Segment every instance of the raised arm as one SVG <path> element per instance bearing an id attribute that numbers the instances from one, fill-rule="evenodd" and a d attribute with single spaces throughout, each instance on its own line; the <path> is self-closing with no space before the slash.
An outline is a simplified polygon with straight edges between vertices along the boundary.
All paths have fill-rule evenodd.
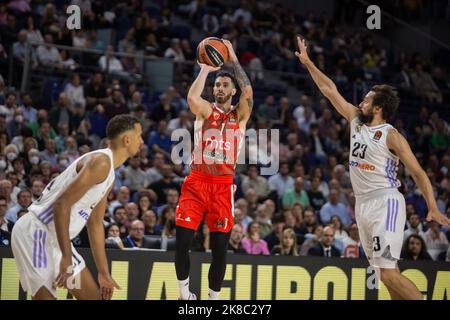
<path id="1" fill-rule="evenodd" d="M 62 253 L 62 257 L 60 265 L 60 272 L 56 280 L 56 287 L 66 287 L 67 279 L 72 275 L 67 272 L 67 268 L 72 265 L 72 256 L 71 243 L 69 234 L 70 214 L 71 207 L 94 185 L 102 182 L 107 178 L 111 165 L 110 161 L 106 155 L 93 155 L 90 159 L 86 159 L 81 168 L 76 178 L 68 188 L 58 197 L 53 206 L 55 227 L 59 246 Z"/>
<path id="2" fill-rule="evenodd" d="M 233 67 L 236 80 L 241 91 L 238 108 L 238 113 L 240 121 L 247 122 L 250 117 L 252 111 L 253 105 L 253 92 L 251 84 L 249 79 L 239 62 L 237 57 L 232 46 L 231 42 L 227 40 L 223 40 L 224 44 L 227 46 L 231 62 Z"/>
<path id="3" fill-rule="evenodd" d="M 200 72 L 195 80 L 192 84 L 188 93 L 187 101 L 190 109 L 197 117 L 207 119 L 212 111 L 211 112 L 210 102 L 202 98 L 201 95 L 204 89 L 207 77 L 210 72 L 216 71 L 220 69 L 203 64 L 198 63 L 201 67 Z"/>
<path id="4" fill-rule="evenodd" d="M 302 64 L 305 65 L 319 89 L 325 97 L 329 99 L 332 104 L 339 113 L 350 122 L 357 114 L 357 108 L 351 104 L 346 101 L 338 91 L 336 86 L 331 79 L 330 79 L 322 72 L 318 69 L 310 59 L 307 52 L 307 48 L 305 44 L 305 40 L 297 36 L 297 39 L 299 50 L 294 53 L 299 59 Z"/>
<path id="5" fill-rule="evenodd" d="M 396 130 L 389 130 L 387 137 L 387 145 L 389 149 L 394 151 L 411 174 L 412 177 L 422 192 L 426 201 L 429 211 L 426 220 L 429 221 L 433 220 L 446 227 L 450 227 L 450 219 L 449 219 L 439 211 L 435 200 L 431 183 L 427 175 L 418 162 L 405 138 Z"/>

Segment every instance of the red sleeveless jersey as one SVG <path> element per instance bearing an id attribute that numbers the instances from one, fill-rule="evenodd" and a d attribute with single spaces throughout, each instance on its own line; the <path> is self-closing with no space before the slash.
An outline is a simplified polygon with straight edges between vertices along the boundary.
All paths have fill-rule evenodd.
<path id="1" fill-rule="evenodd" d="M 212 112 L 210 116 L 204 120 L 196 120 L 195 125 L 194 148 L 192 160 L 190 167 L 192 171 L 198 171 L 202 173 L 215 176 L 228 175 L 234 175 L 236 163 L 239 155 L 243 134 L 240 129 L 238 114 L 235 106 L 231 106 L 230 111 L 226 113 L 214 104 L 211 104 Z"/>

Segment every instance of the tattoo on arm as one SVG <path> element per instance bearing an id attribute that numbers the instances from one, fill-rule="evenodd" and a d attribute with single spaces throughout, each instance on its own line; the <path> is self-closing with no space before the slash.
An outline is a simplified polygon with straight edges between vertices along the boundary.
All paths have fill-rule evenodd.
<path id="1" fill-rule="evenodd" d="M 251 110 L 253 107 L 253 99 L 252 98 L 248 98 L 246 99 L 249 107 Z"/>
<path id="2" fill-rule="evenodd" d="M 236 79 L 241 90 L 243 90 L 246 86 L 250 85 L 250 81 L 248 77 L 238 61 L 234 61 L 236 62 L 233 62 L 233 67 L 236 77 Z"/>
<path id="3" fill-rule="evenodd" d="M 243 90 L 247 86 L 251 86 L 250 81 L 248 77 L 238 61 L 234 62 L 233 61 L 233 66 L 236 78 L 236 80 L 238 83 L 240 89 Z M 246 99 L 249 108 L 252 109 L 253 107 L 253 97 L 250 97 Z"/>

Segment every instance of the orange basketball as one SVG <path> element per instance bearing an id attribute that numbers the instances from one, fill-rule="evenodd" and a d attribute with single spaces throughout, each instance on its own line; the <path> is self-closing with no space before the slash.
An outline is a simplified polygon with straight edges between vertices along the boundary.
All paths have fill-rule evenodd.
<path id="1" fill-rule="evenodd" d="M 228 49 L 225 45 L 221 39 L 214 37 L 208 37 L 201 41 L 197 48 L 197 59 L 200 63 L 209 65 L 214 67 L 218 67 L 223 65 L 227 61 L 229 57 L 228 53 Z"/>

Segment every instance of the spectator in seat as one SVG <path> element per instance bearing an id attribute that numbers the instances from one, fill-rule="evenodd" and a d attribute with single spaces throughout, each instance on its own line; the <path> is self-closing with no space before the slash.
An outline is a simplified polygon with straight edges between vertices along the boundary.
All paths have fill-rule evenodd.
<path id="1" fill-rule="evenodd" d="M 427 260 L 431 261 L 432 259 L 430 255 L 428 254 L 427 249 L 425 242 L 421 236 L 415 234 L 411 234 L 404 242 L 403 250 L 401 255 L 401 259 L 410 260 Z"/>
<path id="2" fill-rule="evenodd" d="M 322 224 L 329 224 L 333 215 L 337 215 L 341 220 L 345 227 L 349 226 L 351 222 L 350 216 L 344 204 L 338 202 L 339 196 L 339 191 L 333 188 L 330 192 L 330 198 L 328 202 L 321 208 L 320 213 L 320 217 Z"/>
<path id="3" fill-rule="evenodd" d="M 412 234 L 416 234 L 420 236 L 425 240 L 425 233 L 423 230 L 423 226 L 419 215 L 415 213 L 411 213 L 413 214 L 410 214 L 406 223 L 407 228 L 404 232 L 404 240 L 410 236 Z"/>
<path id="4" fill-rule="evenodd" d="M 280 244 L 280 241 L 282 237 L 283 231 L 285 227 L 285 219 L 284 215 L 277 215 L 272 219 L 273 231 L 263 239 L 267 242 L 269 250 L 272 250 L 275 246 Z"/>
<path id="5" fill-rule="evenodd" d="M 75 107 L 76 104 L 79 104 L 84 109 L 86 105 L 86 100 L 84 94 L 84 89 L 81 83 L 80 79 L 80 75 L 76 73 L 74 73 L 71 77 L 71 81 L 66 84 L 64 91 L 69 101 L 69 106 L 71 109 Z"/>
<path id="6" fill-rule="evenodd" d="M 121 249 L 125 248 L 121 238 L 120 237 L 120 230 L 118 224 L 114 223 L 111 223 L 108 228 L 107 233 L 107 238 L 105 242 L 107 243 L 109 242 L 114 243 Z"/>
<path id="7" fill-rule="evenodd" d="M 328 226 L 323 229 L 323 234 L 321 239 L 318 244 L 308 250 L 308 255 L 311 256 L 335 257 L 340 257 L 341 255 L 340 251 L 333 245 L 334 240 L 335 232 L 334 228 L 332 226 Z"/>
<path id="8" fill-rule="evenodd" d="M 6 215 L 6 219 L 14 223 L 16 222 L 18 218 L 17 214 L 21 209 L 25 209 L 25 210 L 31 205 L 32 201 L 32 195 L 30 190 L 28 189 L 23 189 L 18 193 L 17 198 L 17 205 L 10 209 L 8 211 Z"/>
<path id="9" fill-rule="evenodd" d="M 356 223 L 353 223 L 349 226 L 348 231 L 348 235 L 350 235 L 346 238 L 342 239 L 344 249 L 343 250 L 343 254 L 342 256 L 346 258 L 357 258 L 362 257 L 364 256 L 364 252 L 360 242 L 358 228 Z"/>
<path id="10" fill-rule="evenodd" d="M 9 246 L 10 244 L 11 238 L 11 234 L 14 223 L 6 218 L 7 208 L 7 201 L 5 197 L 1 196 L 0 197 L 0 246 Z"/>
<path id="11" fill-rule="evenodd" d="M 282 203 L 285 210 L 291 207 L 293 203 L 298 203 L 303 205 L 303 207 L 308 207 L 310 203 L 309 200 L 307 193 L 303 188 L 304 187 L 304 183 L 303 178 L 299 177 L 298 176 L 295 180 L 295 184 L 293 189 L 287 190 L 284 194 L 282 199 Z"/>
<path id="12" fill-rule="evenodd" d="M 124 248 L 145 248 L 146 240 L 145 242 L 144 233 L 145 229 L 144 224 L 141 220 L 136 220 L 131 223 L 129 230 L 129 235 L 126 237 L 122 239 L 123 245 L 124 243 Z"/>
<path id="13" fill-rule="evenodd" d="M 147 192 L 143 192 L 138 195 L 137 205 L 138 204 L 139 211 L 140 215 L 141 215 L 148 211 L 148 210 L 152 210 L 152 204 L 150 196 L 151 195 Z"/>
<path id="14" fill-rule="evenodd" d="M 235 224 L 232 229 L 228 245 L 228 249 L 229 251 L 233 251 L 235 253 L 246 254 L 245 250 L 242 246 L 242 240 L 244 236 L 243 227 L 239 224 Z"/>
<path id="15" fill-rule="evenodd" d="M 50 34 L 46 34 L 44 37 L 44 45 L 39 46 L 37 49 L 37 56 L 38 60 L 43 67 L 58 68 L 58 69 L 62 68 L 62 63 L 61 65 L 62 60 L 59 52 L 57 48 L 53 47 L 53 36 Z"/>
<path id="16" fill-rule="evenodd" d="M 113 211 L 113 216 L 114 222 L 118 225 L 120 234 L 120 237 L 123 238 L 127 236 L 128 235 L 127 231 L 127 227 L 126 225 L 128 220 L 127 215 L 126 208 L 123 206 L 119 205 L 118 207 L 117 205 Z"/>
<path id="17" fill-rule="evenodd" d="M 245 193 L 249 188 L 255 190 L 257 196 L 259 201 L 264 200 L 268 195 L 270 191 L 270 187 L 268 182 L 266 178 L 262 177 L 258 174 L 258 167 L 255 165 L 249 165 L 248 170 L 248 175 L 243 177 L 241 185 L 242 191 Z"/>
<path id="18" fill-rule="evenodd" d="M 242 240 L 242 246 L 247 254 L 256 255 L 269 255 L 270 253 L 267 246 L 266 242 L 260 238 L 260 227 L 258 222 L 253 222 L 248 225 L 247 233 L 247 237 Z"/>
<path id="19" fill-rule="evenodd" d="M 133 156 L 129 161 L 129 165 L 125 169 L 126 178 L 124 183 L 129 187 L 131 193 L 138 191 L 146 186 L 147 182 L 145 178 L 145 173 L 140 167 L 140 160 L 139 156 Z"/>
<path id="20" fill-rule="evenodd" d="M 108 98 L 106 88 L 104 84 L 104 78 L 102 72 L 95 72 L 92 77 L 90 81 L 85 85 L 84 89 L 84 93 L 86 100 L 86 106 L 88 111 L 93 110 L 96 105 L 101 104 L 105 106 L 108 102 Z"/>
<path id="21" fill-rule="evenodd" d="M 316 176 L 312 178 L 311 183 L 311 187 L 309 191 L 307 192 L 310 203 L 314 210 L 319 211 L 326 202 L 326 199 L 322 192 L 319 189 L 321 182 L 320 178 Z"/>
<path id="22" fill-rule="evenodd" d="M 449 242 L 445 234 L 441 231 L 441 227 L 438 223 L 434 221 L 430 221 L 428 224 L 428 229 L 425 233 L 425 241 L 428 252 L 432 257 L 434 261 L 440 253 L 447 250 L 448 246 L 449 246 Z"/>
<path id="23" fill-rule="evenodd" d="M 152 210 L 148 210 L 142 214 L 142 220 L 144 224 L 145 228 L 144 233 L 146 235 L 161 235 L 161 231 L 157 229 L 157 218 L 155 212 Z"/>
<path id="24" fill-rule="evenodd" d="M 248 207 L 247 201 L 242 198 L 237 201 L 236 202 L 234 210 L 234 215 L 235 219 L 234 223 L 236 224 L 240 224 L 243 228 L 244 235 L 245 233 L 249 224 L 253 221 L 253 219 L 247 215 Z"/>
<path id="25" fill-rule="evenodd" d="M 282 233 L 281 244 L 277 245 L 272 249 L 271 254 L 278 255 L 298 256 L 297 242 L 296 235 L 293 229 L 291 228 L 286 228 Z"/>
<path id="26" fill-rule="evenodd" d="M 311 209 L 309 208 L 305 210 L 303 222 L 300 224 L 298 232 L 299 234 L 304 236 L 308 234 L 312 234 L 317 225 L 317 220 L 316 213 Z"/>
<path id="27" fill-rule="evenodd" d="M 269 184 L 272 190 L 276 190 L 279 198 L 282 198 L 284 193 L 288 190 L 294 188 L 295 181 L 294 180 L 289 174 L 289 164 L 286 162 L 284 162 L 280 164 L 280 172 L 274 175 L 269 178 Z"/>

